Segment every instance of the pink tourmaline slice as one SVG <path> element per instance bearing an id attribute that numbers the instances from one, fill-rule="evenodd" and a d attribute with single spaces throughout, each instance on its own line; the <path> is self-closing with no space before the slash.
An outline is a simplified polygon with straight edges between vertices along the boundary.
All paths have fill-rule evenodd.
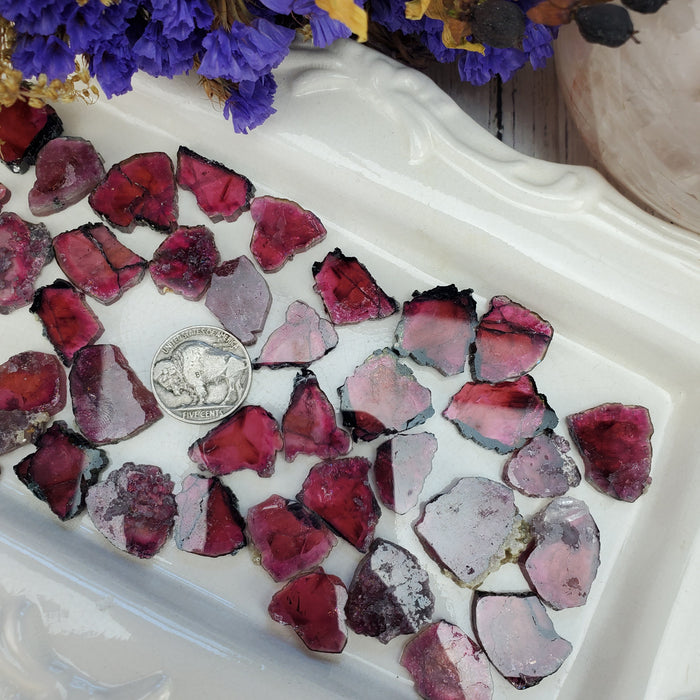
<path id="1" fill-rule="evenodd" d="M 540 599 L 555 610 L 585 605 L 599 566 L 600 538 L 598 528 L 585 503 L 572 497 L 559 496 L 532 517 L 529 530 L 534 537 L 533 547 L 524 554 L 522 565 L 523 572 Z"/>
<path id="2" fill-rule="evenodd" d="M 314 289 L 321 297 L 331 319 L 336 325 L 357 323 L 361 321 L 387 317 L 397 312 L 398 308 L 397 302 L 382 290 L 363 264 L 354 257 L 346 256 L 337 248 L 326 256 L 322 262 L 315 262 L 312 267 L 312 272 L 315 279 Z"/>
<path id="3" fill-rule="evenodd" d="M 207 477 L 196 474 L 190 474 L 183 479 L 181 491 L 175 496 L 177 507 L 174 531 L 174 539 L 179 549 L 204 556 L 215 557 L 235 553 L 246 545 L 245 522 L 238 509 L 238 502 L 231 490 L 216 477 Z"/>
<path id="4" fill-rule="evenodd" d="M 473 599 L 472 616 L 474 629 L 478 640 L 495 669 L 518 690 L 534 686 L 544 678 L 556 672 L 572 650 L 572 644 L 557 634 L 543 604 L 534 594 L 501 594 L 475 590 Z"/>
<path id="5" fill-rule="evenodd" d="M 168 475 L 163 473 L 159 467 L 152 465 L 143 465 L 127 462 L 120 468 L 110 473 L 105 480 L 90 487 L 86 499 L 87 510 L 97 530 L 119 549 L 140 558 L 151 558 L 162 548 L 172 531 L 177 504 L 173 495 L 173 484 Z"/>
<path id="6" fill-rule="evenodd" d="M 282 419 L 285 459 L 290 462 L 299 454 L 314 455 L 322 459 L 337 457 L 349 453 L 351 443 L 349 434 L 337 426 L 335 410 L 325 394 L 321 389 L 313 372 L 306 370 L 301 372 L 295 377 L 293 389 L 289 405 Z"/>
<path id="7" fill-rule="evenodd" d="M 530 375 L 526 375 L 513 382 L 504 382 L 493 384 L 478 382 L 467 382 L 453 397 L 442 415 L 453 422 L 463 436 L 486 448 L 495 450 L 500 453 L 506 453 L 523 446 L 526 441 L 548 428 L 554 428 L 558 421 L 556 414 L 549 406 L 544 395 L 538 393 L 534 381 Z"/>
<path id="8" fill-rule="evenodd" d="M 85 295 L 66 281 L 59 279 L 52 284 L 41 288 L 36 291 L 30 311 L 37 315 L 44 327 L 44 333 L 65 365 L 71 365 L 76 352 L 87 345 L 94 344 L 104 331 L 104 327 L 85 300 Z"/>
<path id="9" fill-rule="evenodd" d="M 216 161 L 210 160 L 184 146 L 178 148 L 176 180 L 179 186 L 193 193 L 200 209 L 214 222 L 224 220 L 231 222 L 237 220 L 241 213 L 248 210 L 255 190 L 250 180 Z"/>
<path id="10" fill-rule="evenodd" d="M 479 586 L 491 572 L 499 568 L 504 562 L 517 556 L 524 545 L 522 532 L 522 520 L 514 500 L 514 492 L 506 486 L 483 477 L 464 477 L 446 492 L 437 496 L 426 504 L 422 515 L 413 527 L 428 554 L 449 574 L 460 584 L 473 588 Z"/>
<path id="11" fill-rule="evenodd" d="M 75 420 L 82 433 L 93 443 L 97 445 L 116 443 L 128 438 L 144 430 L 162 417 L 162 413 L 153 395 L 144 385 L 130 366 L 121 350 L 115 345 L 106 344 L 86 346 L 76 353 L 69 376 L 70 390 Z"/>
<path id="12" fill-rule="evenodd" d="M 34 216 L 46 216 L 62 210 L 81 200 L 91 192 L 106 175 L 102 160 L 92 144 L 88 141 L 77 137 L 60 137 L 51 140 L 42 148 L 37 157 L 35 170 L 36 180 L 28 195 L 28 202 L 30 210 Z"/>
<path id="13" fill-rule="evenodd" d="M 297 253 L 304 251 L 324 239 L 326 235 L 325 227 L 314 213 L 304 209 L 295 202 L 270 196 L 260 196 L 253 200 L 250 209 L 255 225 L 250 246 L 251 252 L 262 269 L 266 272 L 273 272 L 278 270 Z"/>
<path id="14" fill-rule="evenodd" d="M 11 190 L 4 184 L 0 183 L 0 210 L 2 210 L 3 206 L 8 203 L 11 198 Z"/>
<path id="15" fill-rule="evenodd" d="M 210 287 L 206 296 L 205 305 L 219 320 L 226 329 L 234 335 L 246 346 L 255 343 L 258 334 L 263 330 L 271 304 L 272 298 L 268 285 L 249 258 L 241 256 L 235 259 L 224 262 L 214 270 Z"/>
<path id="16" fill-rule="evenodd" d="M 433 457 L 437 449 L 437 440 L 433 434 L 426 432 L 421 433 L 397 435 L 378 446 L 374 464 L 374 473 L 380 499 L 384 505 L 396 513 L 404 514 L 417 505 L 425 480 L 432 468 Z"/>
<path id="17" fill-rule="evenodd" d="M 343 386 L 338 389 L 341 401 L 340 405 L 344 424 L 353 429 L 353 439 L 369 441 L 381 435 L 400 432 L 424 423 L 434 413 L 430 390 L 418 383 L 411 369 L 400 361 L 390 349 L 376 350 L 363 364 L 357 367 L 353 375 L 347 378 Z"/>
<path id="18" fill-rule="evenodd" d="M 30 413 L 46 413 L 54 416 L 65 407 L 67 398 L 66 383 L 66 373 L 60 361 L 55 355 L 34 351 L 25 351 L 11 357 L 0 366 L 0 411 L 22 411 Z"/>
<path id="19" fill-rule="evenodd" d="M 271 333 L 264 345 L 258 358 L 255 362 L 256 367 L 263 366 L 273 368 L 292 366 L 305 366 L 322 357 L 335 348 L 338 342 L 338 336 L 332 324 L 327 320 L 321 318 L 315 310 L 303 302 L 296 300 L 288 307 L 285 322 Z"/>
<path id="20" fill-rule="evenodd" d="M 252 544 L 260 553 L 260 563 L 276 582 L 282 581 L 319 565 L 328 555 L 337 542 L 335 535 L 331 532 L 319 516 L 298 502 L 274 494 L 262 502 L 248 509 L 247 516 L 247 525 Z"/>
<path id="21" fill-rule="evenodd" d="M 150 152 L 134 155 L 112 166 L 102 181 L 92 192 L 89 197 L 90 206 L 110 224 L 125 232 L 131 232 L 137 224 L 146 224 L 158 231 L 168 233 L 175 228 L 178 214 L 177 193 L 173 164 L 167 154 L 162 152 Z"/>
<path id="22" fill-rule="evenodd" d="M 147 266 L 147 261 L 119 242 L 113 233 L 102 224 L 87 224 L 76 229 L 64 232 L 54 238 L 53 245 L 57 262 L 70 281 L 80 290 L 103 304 L 108 305 L 118 300 L 125 291 L 139 283 L 143 277 Z"/>
<path id="23" fill-rule="evenodd" d="M 188 453 L 189 458 L 205 470 L 209 470 L 213 475 L 221 476 L 245 469 L 254 470 L 260 477 L 270 477 L 274 473 L 276 453 L 283 448 L 283 440 L 277 422 L 269 412 L 260 406 L 249 405 L 241 408 L 190 446 Z"/>
<path id="24" fill-rule="evenodd" d="M 579 485 L 581 477 L 579 470 L 572 458 L 569 456 L 570 446 L 567 440 L 548 429 L 527 441 L 523 446 L 511 454 L 504 465 L 502 477 L 507 484 L 525 495 L 532 497 L 550 497 L 562 495 L 570 488 Z"/>
<path id="25" fill-rule="evenodd" d="M 11 212 L 0 213 L 0 314 L 7 314 L 30 303 L 35 290 L 34 283 L 45 265 L 53 259 L 50 234 L 43 224 L 30 224 Z"/>
<path id="26" fill-rule="evenodd" d="M 297 497 L 302 503 L 322 517 L 337 533 L 360 551 L 366 553 L 373 538 L 375 528 L 381 513 L 379 506 L 369 486 L 368 475 L 371 464 L 365 457 L 347 457 L 323 461 L 312 467 Z"/>
<path id="27" fill-rule="evenodd" d="M 652 451 L 651 438 L 654 428 L 647 408 L 635 405 L 628 406 L 617 403 L 607 403 L 567 417 L 567 423 L 571 437 L 583 457 L 586 479 L 599 490 L 619 500 L 633 502 L 646 491 L 651 482 L 650 474 Z"/>
<path id="28" fill-rule="evenodd" d="M 419 364 L 433 367 L 444 375 L 450 376 L 463 372 L 465 368 L 470 346 L 474 338 L 474 328 L 476 324 L 476 303 L 470 289 L 460 291 L 453 285 L 434 288 L 425 292 L 414 292 L 412 300 L 405 302 L 403 306 L 402 317 L 396 329 L 394 348 L 402 356 L 410 355 Z"/>
<path id="29" fill-rule="evenodd" d="M 368 552 L 358 564 L 349 587 L 346 608 L 348 626 L 356 633 L 376 638 L 385 644 L 399 635 L 415 633 L 432 618 L 434 607 L 434 597 L 430 589 L 428 573 L 421 567 L 416 557 L 404 547 L 377 537 L 372 543 Z"/>
<path id="30" fill-rule="evenodd" d="M 220 262 L 219 252 L 215 244 L 213 232 L 204 226 L 183 227 L 178 228 L 166 238 L 156 250 L 149 265 L 149 272 L 160 293 L 174 292 L 189 300 L 198 300 L 204 295 L 211 281 L 212 273 Z"/>
<path id="31" fill-rule="evenodd" d="M 336 576 L 327 574 L 320 567 L 316 570 L 293 579 L 274 595 L 268 609 L 270 616 L 274 621 L 291 626 L 306 646 L 312 651 L 331 653 L 341 653 L 347 643 L 347 631 L 344 608 L 347 597 L 347 590 L 341 579 Z"/>
<path id="32" fill-rule="evenodd" d="M 14 470 L 21 482 L 27 486 L 36 497 L 46 502 L 53 513 L 63 520 L 71 519 L 84 509 L 87 488 L 96 483 L 100 472 L 108 463 L 107 455 L 103 450 L 95 448 L 79 434 L 69 429 L 64 421 L 55 421 L 37 441 L 37 450 L 14 466 Z"/>
<path id="33" fill-rule="evenodd" d="M 431 624 L 423 629 L 405 646 L 400 662 L 408 671 L 414 682 L 416 690 L 421 697 L 431 700 L 491 700 L 493 690 L 493 686 L 488 659 L 481 648 L 457 626 L 443 620 Z"/>

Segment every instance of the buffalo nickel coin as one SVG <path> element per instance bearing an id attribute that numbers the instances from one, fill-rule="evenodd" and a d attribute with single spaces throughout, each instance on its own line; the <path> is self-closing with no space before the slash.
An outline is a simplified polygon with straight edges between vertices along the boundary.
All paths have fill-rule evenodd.
<path id="1" fill-rule="evenodd" d="M 242 404 L 248 393 L 252 378 L 252 365 L 246 349 L 236 337 L 222 328 L 204 325 L 187 327 L 173 334 L 163 342 L 154 357 L 151 367 L 151 382 L 156 399 L 165 412 L 181 421 L 200 424 L 218 421 L 228 416 Z"/>

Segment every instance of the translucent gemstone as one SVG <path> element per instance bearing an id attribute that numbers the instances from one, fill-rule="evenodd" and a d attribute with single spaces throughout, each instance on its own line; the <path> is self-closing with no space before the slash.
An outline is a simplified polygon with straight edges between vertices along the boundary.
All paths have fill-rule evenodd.
<path id="1" fill-rule="evenodd" d="M 247 524 L 252 544 L 260 553 L 260 563 L 275 581 L 282 581 L 317 566 L 325 559 L 337 542 L 335 535 L 329 530 L 321 518 L 298 502 L 274 494 L 262 502 L 248 509 L 247 516 Z"/>
<path id="2" fill-rule="evenodd" d="M 343 651 L 347 640 L 347 630 L 344 611 L 347 593 L 344 583 L 337 576 L 326 574 L 321 567 L 312 572 L 293 579 L 274 595 L 268 609 L 271 618 L 277 622 L 291 626 L 309 650 L 318 652 L 339 653 Z"/>
<path id="3" fill-rule="evenodd" d="M 87 488 L 96 483 L 100 472 L 108 463 L 107 455 L 103 450 L 95 448 L 79 434 L 69 429 L 64 421 L 55 421 L 36 442 L 37 450 L 14 466 L 14 470 L 20 481 L 24 484 L 40 499 L 46 502 L 51 510 L 63 521 L 75 516 L 84 509 Z"/>
<path id="4" fill-rule="evenodd" d="M 32 413 L 46 413 L 54 416 L 65 407 L 67 398 L 66 385 L 66 373 L 60 361 L 55 355 L 34 351 L 26 351 L 11 357 L 0 366 L 0 411 L 22 411 Z"/>
<path id="5" fill-rule="evenodd" d="M 4 205 L 8 203 L 11 198 L 11 190 L 4 184 L 0 183 L 0 211 Z"/>
<path id="6" fill-rule="evenodd" d="M 277 422 L 269 412 L 260 406 L 249 405 L 241 408 L 190 446 L 188 453 L 190 459 L 213 474 L 221 476 L 245 469 L 254 470 L 260 477 L 269 477 L 274 473 L 276 453 L 283 448 L 283 441 Z"/>
<path id="7" fill-rule="evenodd" d="M 430 589 L 428 574 L 420 565 L 416 557 L 403 547 L 377 537 L 372 543 L 368 552 L 358 564 L 349 587 L 346 608 L 348 626 L 356 633 L 374 637 L 385 644 L 399 635 L 415 633 L 432 618 L 434 607 L 434 597 Z"/>

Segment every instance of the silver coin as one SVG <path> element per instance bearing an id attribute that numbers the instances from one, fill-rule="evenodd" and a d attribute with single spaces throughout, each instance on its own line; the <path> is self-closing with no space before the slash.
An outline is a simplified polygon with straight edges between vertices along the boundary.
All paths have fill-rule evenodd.
<path id="1" fill-rule="evenodd" d="M 166 413 L 181 421 L 200 424 L 218 421 L 228 416 L 242 404 L 248 394 L 252 378 L 252 366 L 248 353 L 242 344 L 235 336 L 223 329 L 213 326 L 191 326 L 178 331 L 165 340 L 155 355 L 151 367 L 151 384 L 157 401 Z"/>

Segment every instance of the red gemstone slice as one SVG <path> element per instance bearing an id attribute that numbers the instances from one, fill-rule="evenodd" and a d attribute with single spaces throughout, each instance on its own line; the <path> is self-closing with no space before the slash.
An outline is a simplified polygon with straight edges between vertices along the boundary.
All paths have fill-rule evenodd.
<path id="1" fill-rule="evenodd" d="M 210 287 L 206 295 L 205 305 L 219 320 L 226 329 L 233 334 L 245 345 L 253 344 L 264 327 L 271 304 L 272 298 L 269 288 L 265 280 L 247 256 L 241 256 L 223 263 L 214 270 Z"/>
<path id="2" fill-rule="evenodd" d="M 95 314 L 85 301 L 85 295 L 74 288 L 70 283 L 60 279 L 51 284 L 37 290 L 30 311 L 36 314 L 44 326 L 44 332 L 65 364 L 70 365 L 76 352 L 87 345 L 93 344 L 104 333 L 104 328 Z"/>
<path id="3" fill-rule="evenodd" d="M 567 417 L 569 432 L 583 458 L 586 479 L 599 490 L 620 500 L 633 502 L 646 491 L 651 482 L 650 476 L 652 451 L 651 440 L 654 428 L 647 408 L 635 405 L 627 406 L 617 403 L 607 403 Z"/>
<path id="4" fill-rule="evenodd" d="M 291 626 L 306 646 L 313 651 L 331 653 L 341 653 L 346 645 L 347 637 L 344 609 L 347 593 L 344 583 L 338 577 L 325 573 L 321 567 L 312 572 L 293 579 L 274 595 L 268 609 L 271 618 L 277 622 Z"/>
<path id="5" fill-rule="evenodd" d="M 20 480 L 40 499 L 46 502 L 53 513 L 63 520 L 71 519 L 83 510 L 88 487 L 96 483 L 100 472 L 108 463 L 107 455 L 103 450 L 95 448 L 79 434 L 69 429 L 64 421 L 57 421 L 37 440 L 37 451 L 26 457 L 14 467 L 15 472 Z"/>
<path id="6" fill-rule="evenodd" d="M 173 164 L 167 154 L 160 152 L 150 152 L 132 156 L 112 166 L 101 183 L 90 193 L 89 202 L 93 210 L 114 226 L 126 232 L 131 232 L 136 224 L 146 224 L 159 231 L 170 232 L 175 228 L 178 215 L 177 194 Z"/>
<path id="7" fill-rule="evenodd" d="M 179 186 L 195 195 L 198 206 L 214 223 L 223 219 L 229 222 L 237 220 L 241 213 L 248 210 L 255 191 L 253 184 L 246 178 L 220 163 L 206 158 L 184 146 L 178 148 L 176 180 Z"/>
<path id="8" fill-rule="evenodd" d="M 53 244 L 57 262 L 70 281 L 79 289 L 99 302 L 108 305 L 119 299 L 125 291 L 134 286 L 143 278 L 148 263 L 144 259 L 120 243 L 112 232 L 102 224 L 87 224 L 76 229 L 62 233 L 54 238 Z"/>
<path id="9" fill-rule="evenodd" d="M 152 278 L 160 293 L 172 291 L 190 300 L 198 300 L 204 295 L 211 281 L 212 273 L 220 262 L 220 256 L 215 244 L 213 233 L 203 225 L 192 227 L 180 227 L 168 236 L 155 251 L 149 269 Z"/>
<path id="10" fill-rule="evenodd" d="M 381 512 L 369 485 L 368 474 L 371 464 L 368 460 L 362 457 L 348 457 L 323 461 L 312 467 L 297 497 L 302 503 L 322 517 L 337 533 L 360 551 L 366 552 L 373 538 L 375 528 L 380 516 Z"/>
<path id="11" fill-rule="evenodd" d="M 105 171 L 101 157 L 90 142 L 76 137 L 60 137 L 51 140 L 42 148 L 37 157 L 35 170 L 36 180 L 28 195 L 28 202 L 30 210 L 34 216 L 45 216 L 58 212 L 79 201 L 89 194 L 105 176 Z"/>
<path id="12" fill-rule="evenodd" d="M 324 356 L 338 344 L 338 337 L 333 325 L 327 320 L 321 318 L 315 310 L 303 302 L 296 300 L 287 309 L 285 323 L 272 332 L 262 348 L 260 356 L 255 363 L 256 367 L 264 366 L 272 368 L 291 366 L 304 366 Z"/>
<path id="13" fill-rule="evenodd" d="M 475 591 L 472 610 L 473 625 L 478 640 L 495 669 L 517 689 L 529 688 L 539 683 L 543 678 L 556 672 L 572 650 L 572 644 L 557 634 L 544 606 L 534 594 L 500 594 L 482 591 Z"/>
<path id="14" fill-rule="evenodd" d="M 54 416 L 65 407 L 67 398 L 66 389 L 66 373 L 59 359 L 55 355 L 33 351 L 26 351 L 13 356 L 0 366 L 0 411 L 12 411 L 17 410 L 32 413 L 46 413 Z"/>
<path id="15" fill-rule="evenodd" d="M 404 303 L 402 317 L 396 329 L 394 349 L 402 356 L 410 355 L 419 364 L 434 367 L 444 375 L 451 376 L 464 371 L 470 346 L 474 338 L 474 328 L 476 324 L 476 304 L 470 289 L 460 291 L 453 285 L 434 288 L 422 293 L 414 292 L 412 300 Z"/>
<path id="16" fill-rule="evenodd" d="M 506 453 L 523 446 L 526 441 L 548 428 L 554 428 L 558 421 L 555 413 L 549 406 L 544 395 L 538 393 L 534 381 L 530 375 L 525 375 L 513 382 L 503 382 L 495 384 L 468 382 L 454 395 L 442 415 L 453 422 L 463 436 L 486 448 L 495 450 L 500 453 Z"/>
<path id="17" fill-rule="evenodd" d="M 434 597 L 430 589 L 428 573 L 421 567 L 416 557 L 403 547 L 377 537 L 372 543 L 368 552 L 358 564 L 349 587 L 346 608 L 348 626 L 356 633 L 376 638 L 385 644 L 398 635 L 415 633 L 432 618 L 434 607 Z"/>
<path id="18" fill-rule="evenodd" d="M 507 296 L 496 296 L 491 301 L 491 306 L 481 319 L 476 329 L 475 347 L 471 362 L 472 374 L 477 381 L 499 382 L 517 378 L 532 370 L 543 358 L 552 339 L 553 329 L 550 323 L 542 319 L 539 315 L 512 301 Z"/>
<path id="19" fill-rule="evenodd" d="M 111 472 L 105 480 L 90 487 L 86 499 L 87 510 L 96 528 L 117 548 L 140 558 L 151 558 L 162 548 L 172 531 L 177 504 L 173 495 L 173 482 L 159 467 L 152 465 L 138 465 L 127 461 L 120 469 Z"/>
<path id="20" fill-rule="evenodd" d="M 291 461 L 299 454 L 315 455 L 323 459 L 341 456 L 350 451 L 350 437 L 347 432 L 337 426 L 335 410 L 325 394 L 321 389 L 313 372 L 306 370 L 296 375 L 289 405 L 282 419 L 282 430 L 284 441 L 285 460 Z"/>
<path id="21" fill-rule="evenodd" d="M 427 432 L 397 435 L 378 446 L 374 464 L 374 473 L 380 499 L 384 505 L 396 513 L 404 514 L 417 505 L 426 477 L 431 471 L 433 458 L 437 448 L 437 441 L 434 435 Z"/>
<path id="22" fill-rule="evenodd" d="M 314 289 L 321 297 L 332 321 L 337 325 L 355 323 L 366 320 L 384 318 L 397 312 L 398 306 L 395 300 L 385 294 L 365 267 L 354 257 L 346 256 L 337 248 L 326 256 L 322 262 L 314 262 L 312 269 L 315 280 Z"/>
<path id="23" fill-rule="evenodd" d="M 152 393 L 146 388 L 128 363 L 122 352 L 116 345 L 87 345 L 75 355 L 69 377 L 70 389 L 75 420 L 82 433 L 93 443 L 99 445 L 119 442 L 141 432 L 163 416 Z"/>
<path id="24" fill-rule="evenodd" d="M 28 305 L 32 299 L 34 292 L 34 284 L 44 266 L 52 260 L 51 236 L 43 224 L 29 224 L 14 213 L 6 212 L 0 214 L 0 314 L 7 314 L 16 309 Z"/>
<path id="25" fill-rule="evenodd" d="M 0 183 L 0 210 L 2 210 L 3 206 L 8 203 L 11 198 L 11 192 L 9 188 L 4 184 Z"/>
<path id="26" fill-rule="evenodd" d="M 283 442 L 279 427 L 273 416 L 261 406 L 249 405 L 241 408 L 190 446 L 188 453 L 190 459 L 199 465 L 201 469 L 209 470 L 212 474 L 221 476 L 245 469 L 256 471 L 260 477 L 269 477 L 274 473 L 276 453 L 283 448 Z"/>
<path id="27" fill-rule="evenodd" d="M 51 417 L 48 412 L 31 412 L 16 410 L 0 410 L 0 455 L 7 453 L 30 442 L 35 442 L 46 429 Z"/>
<path id="28" fill-rule="evenodd" d="M 400 361 L 390 349 L 376 351 L 360 365 L 338 390 L 341 399 L 340 404 L 344 424 L 353 428 L 353 439 L 371 441 L 380 435 L 400 432 L 423 423 L 434 414 L 430 390 L 418 383 L 411 369 Z"/>
<path id="29" fill-rule="evenodd" d="M 488 659 L 481 648 L 457 626 L 442 620 L 425 627 L 405 646 L 400 662 L 408 671 L 414 682 L 416 690 L 421 697 L 433 700 L 491 700 L 493 687 Z"/>
<path id="30" fill-rule="evenodd" d="M 19 99 L 9 106 L 5 106 L 0 109 L 0 157 L 14 173 L 24 173 L 35 162 L 37 154 L 44 145 L 51 139 L 60 135 L 63 129 L 62 122 L 52 107 L 48 105 L 37 107 L 30 106 L 27 101 Z"/>
<path id="31" fill-rule="evenodd" d="M 196 554 L 212 557 L 235 553 L 246 545 L 245 522 L 238 509 L 238 501 L 233 492 L 216 477 L 209 478 L 202 475 L 190 474 L 183 479 L 182 488 L 175 498 L 177 506 L 177 515 L 175 520 L 174 537 L 179 549 Z"/>
<path id="32" fill-rule="evenodd" d="M 247 513 L 247 525 L 252 544 L 260 553 L 260 563 L 276 582 L 282 581 L 317 566 L 326 558 L 337 541 L 320 517 L 296 501 L 274 494 L 266 500 L 250 508 Z"/>
<path id="33" fill-rule="evenodd" d="M 251 215 L 255 223 L 250 248 L 254 257 L 265 272 L 273 272 L 278 270 L 297 253 L 304 251 L 324 239 L 326 235 L 326 229 L 317 216 L 311 212 L 302 208 L 295 202 L 270 196 L 263 196 L 253 199 L 251 206 Z"/>

